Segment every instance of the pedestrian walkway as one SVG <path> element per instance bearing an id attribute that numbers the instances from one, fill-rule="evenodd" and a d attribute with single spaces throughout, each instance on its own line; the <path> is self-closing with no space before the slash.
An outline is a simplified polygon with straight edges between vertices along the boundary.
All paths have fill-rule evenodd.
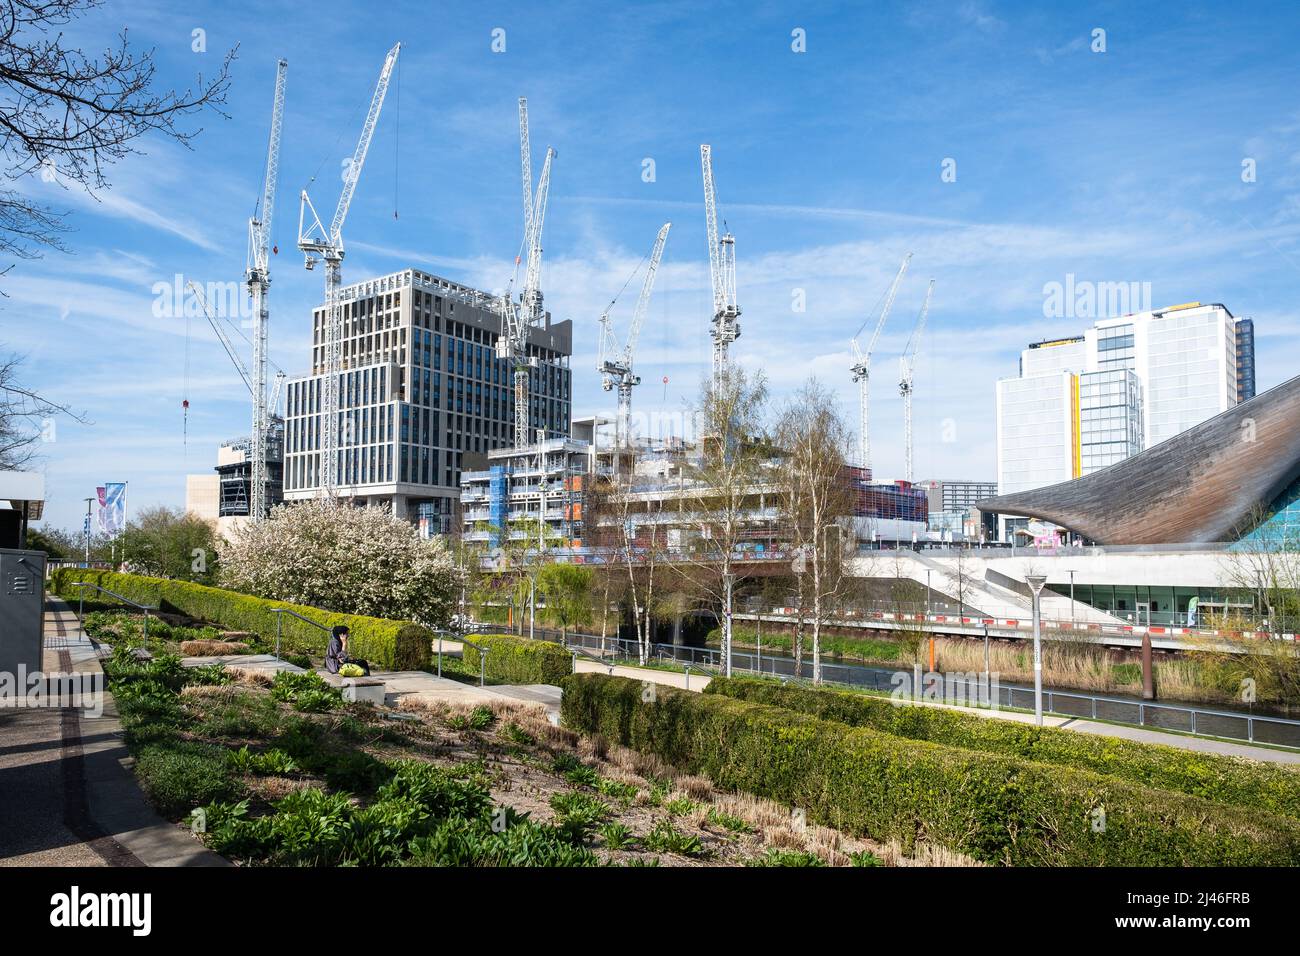
<path id="1" fill-rule="evenodd" d="M 227 861 L 205 849 L 185 828 L 159 818 L 136 782 L 111 694 L 101 696 L 102 709 L 74 707 L 0 708 L 0 792 L 6 804 L 0 818 L 0 866 L 225 866 Z M 97 646 L 78 631 L 76 615 L 62 600 L 47 598 L 43 667 L 45 672 L 102 676 Z"/>

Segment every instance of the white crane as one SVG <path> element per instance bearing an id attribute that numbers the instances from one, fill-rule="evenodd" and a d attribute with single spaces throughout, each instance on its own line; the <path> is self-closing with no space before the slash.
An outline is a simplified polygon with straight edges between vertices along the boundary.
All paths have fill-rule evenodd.
<path id="1" fill-rule="evenodd" d="M 318 257 L 325 262 L 325 307 L 323 319 L 323 333 L 325 358 L 321 391 L 320 461 L 319 488 L 324 495 L 331 495 L 337 483 L 339 443 L 341 429 L 339 380 L 342 363 L 343 314 L 339 298 L 342 260 L 345 254 L 342 230 L 382 108 L 389 82 L 400 51 L 400 42 L 392 47 L 386 56 L 356 148 L 344 171 L 344 183 L 332 221 L 328 229 L 324 226 L 305 189 L 301 193 L 298 247 L 304 253 L 306 269 L 313 270 Z"/>
<path id="2" fill-rule="evenodd" d="M 258 205 L 248 223 L 248 246 L 244 283 L 252 302 L 253 322 L 252 423 L 250 451 L 251 465 L 249 518 L 257 523 L 264 517 L 268 506 L 267 436 L 270 426 L 267 398 L 267 361 L 269 310 L 267 301 L 270 281 L 269 262 L 273 243 L 272 226 L 277 182 L 287 69 L 287 60 L 278 60 L 266 166 L 262 192 Z"/>
<path id="3" fill-rule="evenodd" d="M 228 334 L 210 310 L 203 289 L 196 281 L 190 280 L 187 285 L 217 338 L 231 361 L 250 394 L 255 400 L 254 377 L 240 356 Z"/>
<path id="4" fill-rule="evenodd" d="M 713 343 L 712 367 L 715 379 L 722 373 L 728 361 L 729 345 L 740 336 L 739 318 L 741 311 L 737 304 L 735 260 L 735 237 L 728 231 L 719 239 L 714 180 L 711 161 L 711 146 L 702 144 L 700 148 L 704 188 L 707 236 L 713 297 L 713 310 L 710 333 Z"/>
<path id="5" fill-rule="evenodd" d="M 860 422 L 859 429 L 859 456 L 863 468 L 870 468 L 869 409 L 869 381 L 871 356 L 891 309 L 899 287 L 912 257 L 910 251 L 905 257 L 888 291 L 871 339 L 865 351 L 860 348 L 856 334 L 851 341 L 854 362 L 850 369 L 853 381 L 859 385 Z M 866 324 L 864 320 L 863 327 L 859 329 L 859 335 Z"/>
<path id="6" fill-rule="evenodd" d="M 656 275 L 671 225 L 668 221 L 658 232 L 649 260 L 641 291 L 635 307 L 624 345 L 620 351 L 613 329 L 609 313 L 617 300 L 612 301 L 600 318 L 600 342 L 597 369 L 602 375 L 602 384 L 605 392 L 617 387 L 618 397 L 618 409 L 616 423 L 616 446 L 622 448 L 629 443 L 629 425 L 632 387 L 641 383 L 640 377 L 632 372 L 635 347 L 647 310 Z"/>
<path id="7" fill-rule="evenodd" d="M 531 160 L 526 97 L 519 100 L 519 116 L 524 215 L 524 238 L 522 256 L 525 263 L 524 285 L 517 302 L 513 298 L 513 281 L 500 303 L 504 331 L 497 341 L 497 357 L 510 360 L 513 367 L 515 418 L 514 439 L 516 447 L 526 447 L 530 442 L 529 405 L 530 367 L 538 364 L 538 358 L 528 356 L 528 342 L 531 331 L 540 326 L 544 316 L 540 283 L 542 251 L 541 238 L 547 206 L 552 162 L 557 152 L 548 146 L 541 174 L 534 191 L 531 174 Z"/>
<path id="8" fill-rule="evenodd" d="M 903 400 L 905 435 L 905 479 L 909 482 L 913 481 L 913 426 L 912 415 L 913 375 L 916 356 L 925 327 L 935 282 L 932 277 L 928 284 L 924 302 L 916 325 L 900 360 L 900 394 Z"/>

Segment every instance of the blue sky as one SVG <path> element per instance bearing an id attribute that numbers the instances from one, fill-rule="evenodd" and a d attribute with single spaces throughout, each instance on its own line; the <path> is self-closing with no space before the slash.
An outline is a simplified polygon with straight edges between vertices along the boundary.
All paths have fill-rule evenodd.
<path id="1" fill-rule="evenodd" d="M 239 279 L 244 265 L 246 222 L 260 187 L 276 57 L 290 61 L 271 296 L 273 360 L 291 374 L 305 370 L 310 309 L 321 297 L 321 272 L 306 273 L 295 247 L 299 190 L 318 173 L 310 192 L 322 212 L 331 209 L 384 53 L 402 40 L 400 64 L 346 228 L 345 283 L 411 266 L 491 290 L 507 282 L 521 235 L 516 97 L 529 97 L 535 169 L 547 144 L 556 147 L 542 286 L 554 317 L 575 320 L 575 413 L 613 410 L 594 370 L 597 318 L 670 218 L 674 224 L 636 362 L 644 381 L 633 402 L 643 413 L 679 413 L 708 367 L 708 279 L 698 144 L 712 143 L 720 210 L 737 239 L 742 335 L 732 355 L 769 376 L 779 402 L 811 374 L 837 390 L 848 421 L 857 422 L 848 344 L 908 250 L 915 258 L 873 362 L 872 448 L 878 476 L 902 476 L 898 360 L 931 275 L 938 281 L 916 372 L 917 477 L 993 478 L 994 379 L 1015 373 L 1018 350 L 1034 339 L 1077 332 L 1086 322 L 1042 314 L 1047 282 L 1150 282 L 1155 307 L 1193 300 L 1221 302 L 1256 321 L 1261 390 L 1296 374 L 1300 326 L 1300 71 L 1295 62 L 1300 14 L 1291 3 L 905 4 L 427 4 L 107 3 L 67 32 L 92 50 L 125 25 L 135 44 L 156 47 L 161 82 L 182 87 L 239 43 L 226 119 L 209 114 L 192 152 L 156 139 L 112 171 L 113 188 L 93 198 L 32 178 L 18 187 L 71 211 L 73 253 L 20 263 L 1 281 L 0 345 L 28 355 L 27 381 L 89 414 L 91 425 L 62 422 L 44 452 L 50 524 L 77 527 L 84 497 L 105 480 L 130 481 L 132 506 L 184 503 L 184 475 L 211 468 L 219 441 L 247 432 L 247 403 L 228 360 L 207 328 L 192 324 L 186 387 L 186 320 L 153 315 L 153 286 L 178 274 L 206 283 Z M 193 29 L 206 30 L 207 53 L 191 51 Z M 506 52 L 491 51 L 493 29 L 505 29 Z M 956 160 L 956 181 L 941 181 L 943 160 Z M 1257 181 L 1242 182 L 1242 160 L 1254 160 Z M 806 31 L 806 53 L 792 51 L 794 29 Z M 182 433 L 181 399 L 191 399 L 187 440 Z M 655 182 L 642 181 L 643 159 L 655 160 Z M 1105 30 L 1105 52 L 1093 52 L 1093 30 Z M 634 294 L 629 290 L 615 315 L 626 321 Z M 800 289 L 807 311 L 791 309 Z"/>

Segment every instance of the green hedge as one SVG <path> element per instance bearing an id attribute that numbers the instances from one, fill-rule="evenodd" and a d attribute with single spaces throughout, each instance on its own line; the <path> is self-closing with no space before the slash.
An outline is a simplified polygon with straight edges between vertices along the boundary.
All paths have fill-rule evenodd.
<path id="1" fill-rule="evenodd" d="M 66 600 L 75 601 L 82 590 L 71 586 L 78 581 L 92 583 L 140 603 L 158 606 L 163 612 L 180 614 L 212 623 L 229 630 L 254 632 L 272 643 L 276 636 L 276 616 L 283 617 L 282 653 L 301 652 L 322 656 L 330 639 L 322 630 L 288 615 L 273 615 L 271 608 L 286 608 L 329 628 L 343 623 L 350 627 L 349 652 L 383 669 L 410 670 L 426 669 L 430 666 L 432 631 L 415 623 L 336 613 L 285 602 L 268 600 L 217 588 L 187 582 L 95 570 L 60 568 L 52 574 L 52 590 Z M 87 589 L 87 600 L 97 597 L 97 592 Z"/>
<path id="2" fill-rule="evenodd" d="M 573 671 L 571 654 L 560 645 L 552 642 L 532 640 L 509 636 L 475 634 L 470 639 L 487 648 L 486 675 L 490 679 L 513 684 L 557 684 Z M 466 642 L 463 646 L 463 662 L 470 673 L 478 675 L 480 667 L 480 652 Z"/>
<path id="3" fill-rule="evenodd" d="M 1172 790 L 1234 806 L 1251 807 L 1300 819 L 1300 770 L 1175 748 L 967 714 L 935 707 L 897 704 L 890 700 L 836 690 L 785 686 L 771 681 L 741 678 L 714 678 L 705 693 L 778 706 L 823 719 L 870 728 L 901 737 L 1099 772 L 1161 789 Z"/>
<path id="4" fill-rule="evenodd" d="M 1089 771 L 916 741 L 716 694 L 704 695 L 658 686 L 652 700 L 644 702 L 642 682 L 598 674 L 580 674 L 563 680 L 563 725 L 582 733 L 597 733 L 635 749 L 656 754 L 687 772 L 706 774 L 722 789 L 752 793 L 803 809 L 808 820 L 882 840 L 897 839 L 907 848 L 921 838 L 990 863 L 1017 865 L 1294 865 L 1300 862 L 1300 822 L 1261 811 L 1226 807 L 1187 795 L 1164 792 Z M 1104 829 L 1094 831 L 1094 810 L 1105 809 Z"/>

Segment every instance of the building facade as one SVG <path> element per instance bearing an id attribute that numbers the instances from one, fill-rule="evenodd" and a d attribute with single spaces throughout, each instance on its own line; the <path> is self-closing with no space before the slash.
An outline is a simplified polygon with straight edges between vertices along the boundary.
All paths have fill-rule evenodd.
<path id="1" fill-rule="evenodd" d="M 432 534 L 450 531 L 465 456 L 481 456 L 514 444 L 514 399 L 510 361 L 496 357 L 495 347 L 503 328 L 496 296 L 411 269 L 343 287 L 344 331 L 340 377 L 338 495 L 359 504 L 383 505 Z M 303 500 L 319 494 L 321 393 L 325 361 L 325 307 L 313 312 L 312 371 L 287 384 L 284 499 Z M 547 312 L 544 325 L 530 334 L 530 438 L 567 438 L 571 411 L 572 322 L 553 322 Z"/>
<path id="2" fill-rule="evenodd" d="M 1239 319 L 1236 324 L 1236 357 L 1238 392 L 1238 402 L 1245 402 L 1256 395 L 1254 328 L 1252 319 Z"/>
<path id="3" fill-rule="evenodd" d="M 1021 355 L 1019 377 L 997 382 L 998 492 L 1006 494 L 1084 476 L 1128 458 L 1236 405 L 1243 387 L 1253 392 L 1253 326 L 1237 320 L 1222 304 L 1189 304 L 1098 321 L 1081 336 L 1031 344 Z"/>

